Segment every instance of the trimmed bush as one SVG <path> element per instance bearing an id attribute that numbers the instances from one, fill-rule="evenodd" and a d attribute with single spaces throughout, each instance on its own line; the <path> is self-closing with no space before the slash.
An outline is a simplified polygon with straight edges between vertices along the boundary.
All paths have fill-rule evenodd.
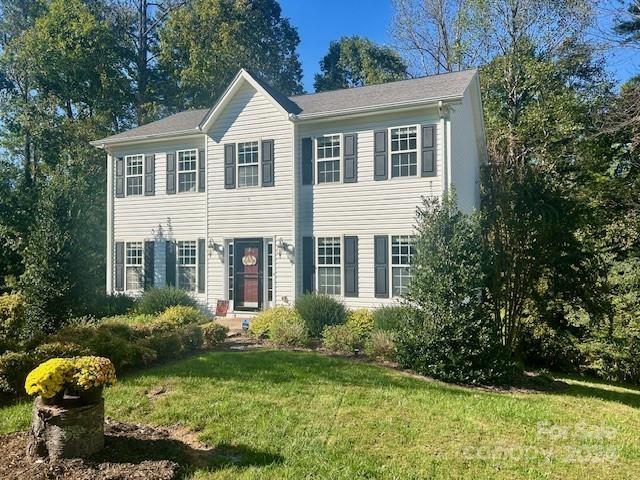
<path id="1" fill-rule="evenodd" d="M 199 325 L 189 324 L 181 327 L 176 331 L 180 338 L 182 353 L 185 354 L 192 353 L 202 349 L 204 342 L 204 338 L 202 329 Z"/>
<path id="2" fill-rule="evenodd" d="M 31 354 L 23 352 L 6 352 L 0 356 L 0 395 L 7 397 L 24 395 L 24 382 L 29 372 L 35 367 L 37 363 Z"/>
<path id="3" fill-rule="evenodd" d="M 119 315 L 108 317 L 102 318 L 99 323 L 122 324 L 126 324 L 131 326 L 142 325 L 150 323 L 157 319 L 157 315 L 147 314 L 132 314 L 128 315 Z"/>
<path id="4" fill-rule="evenodd" d="M 188 292 L 174 287 L 165 287 L 163 288 L 155 288 L 146 290 L 137 302 L 136 307 L 136 312 L 144 314 L 158 314 L 165 311 L 167 308 L 178 305 L 197 307 L 197 302 Z"/>
<path id="5" fill-rule="evenodd" d="M 305 325 L 301 318 L 295 313 L 294 315 L 280 316 L 271 324 L 268 338 L 273 343 L 280 346 L 301 347 L 307 345 L 309 340 L 307 330 Z"/>
<path id="6" fill-rule="evenodd" d="M 400 305 L 391 305 L 389 306 L 383 306 L 377 309 L 373 313 L 374 325 L 376 330 L 389 331 L 395 332 L 399 331 L 406 322 L 408 315 L 410 315 L 410 310 L 408 307 Z"/>
<path id="7" fill-rule="evenodd" d="M 211 348 L 221 343 L 226 339 L 229 329 L 221 324 L 215 322 L 211 322 L 201 326 L 204 340 L 204 348 Z"/>
<path id="8" fill-rule="evenodd" d="M 11 294 L 5 294 L 0 296 L 0 341 L 9 347 L 13 344 L 17 342 L 23 327 L 25 309 L 24 300 L 21 294 L 13 293 Z"/>
<path id="9" fill-rule="evenodd" d="M 309 333 L 312 337 L 319 337 L 326 326 L 344 324 L 346 320 L 347 312 L 345 306 L 339 301 L 333 297 L 326 295 L 306 294 L 297 298 L 295 306 L 306 326 Z"/>
<path id="10" fill-rule="evenodd" d="M 351 354 L 355 353 L 355 350 L 360 350 L 363 346 L 363 338 L 349 325 L 343 324 L 341 325 L 331 325 L 324 328 L 322 336 L 322 344 L 325 349 L 332 352 L 344 354 Z"/>
<path id="11" fill-rule="evenodd" d="M 379 360 L 391 361 L 395 360 L 396 355 L 395 340 L 395 333 L 388 331 L 380 330 L 372 332 L 368 339 L 366 341 L 364 347 L 365 354 L 372 359 Z"/>
<path id="12" fill-rule="evenodd" d="M 68 358 L 78 356 L 87 356 L 92 354 L 91 350 L 86 347 L 70 342 L 53 342 L 51 343 L 46 343 L 39 346 L 34 350 L 34 356 L 37 363 L 41 363 L 53 358 Z"/>
<path id="13" fill-rule="evenodd" d="M 249 334 L 255 338 L 268 338 L 273 324 L 280 319 L 296 319 L 301 320 L 300 316 L 296 310 L 290 307 L 282 306 L 277 306 L 264 310 L 251 320 L 249 327 Z"/>
<path id="14" fill-rule="evenodd" d="M 200 324 L 205 323 L 209 320 L 206 315 L 196 308 L 191 306 L 176 305 L 166 309 L 164 312 L 159 315 L 158 320 L 170 322 L 177 325 L 196 324 Z"/>
<path id="15" fill-rule="evenodd" d="M 108 317 L 126 315 L 134 309 L 136 301 L 133 297 L 123 294 L 106 294 L 101 296 L 97 296 L 91 301 L 87 307 L 87 313 L 97 318 L 101 318 Z"/>
<path id="16" fill-rule="evenodd" d="M 346 323 L 360 338 L 365 339 L 370 335 L 374 328 L 374 319 L 371 311 L 365 308 L 354 310 L 348 312 Z"/>

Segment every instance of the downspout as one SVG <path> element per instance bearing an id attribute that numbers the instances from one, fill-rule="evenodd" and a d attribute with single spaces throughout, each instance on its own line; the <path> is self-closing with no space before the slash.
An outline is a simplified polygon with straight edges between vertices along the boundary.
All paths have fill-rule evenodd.
<path id="1" fill-rule="evenodd" d="M 292 236 L 293 252 L 290 253 L 293 255 L 292 276 L 292 297 L 289 303 L 295 304 L 298 289 L 297 266 L 299 256 L 298 253 L 298 220 L 297 216 L 298 190 L 298 175 L 296 147 L 297 143 L 297 124 L 296 126 L 297 115 L 290 113 L 288 117 L 291 122 L 292 128 L 292 167 L 293 171 L 292 194 Z M 274 302 L 276 297 L 274 291 Z"/>
<path id="2" fill-rule="evenodd" d="M 205 132 L 203 135 L 204 139 L 205 185 L 205 256 L 205 305 L 209 306 L 209 281 L 210 259 L 214 257 L 210 255 L 209 248 L 209 217 L 208 213 L 210 189 L 208 185 L 208 181 L 209 177 L 208 172 L 208 136 Z M 227 271 L 226 270 L 223 264 L 223 271 Z M 223 259 L 226 252 L 223 252 Z M 215 314 L 215 309 L 213 313 Z"/>
<path id="3" fill-rule="evenodd" d="M 114 200 L 113 177 L 113 157 L 111 153 L 107 153 L 107 234 L 106 257 L 106 294 L 113 294 L 113 240 L 113 208 Z"/>

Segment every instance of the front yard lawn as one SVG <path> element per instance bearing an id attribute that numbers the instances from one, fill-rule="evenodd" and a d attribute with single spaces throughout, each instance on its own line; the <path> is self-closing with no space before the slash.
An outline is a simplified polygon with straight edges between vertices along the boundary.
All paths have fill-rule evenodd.
<path id="1" fill-rule="evenodd" d="M 219 451 L 208 467 L 193 467 L 187 474 L 187 478 L 336 479 L 378 478 L 399 479 L 448 478 L 636 478 L 640 469 L 640 390 L 567 379 L 568 387 L 544 393 L 523 391 L 501 392 L 451 386 L 406 375 L 391 369 L 315 353 L 263 350 L 211 352 L 154 368 L 127 377 L 106 392 L 107 415 L 118 420 L 177 427 L 195 432 L 199 440 Z M 26 402 L 0 409 L 0 434 L 28 428 L 31 403 Z"/>

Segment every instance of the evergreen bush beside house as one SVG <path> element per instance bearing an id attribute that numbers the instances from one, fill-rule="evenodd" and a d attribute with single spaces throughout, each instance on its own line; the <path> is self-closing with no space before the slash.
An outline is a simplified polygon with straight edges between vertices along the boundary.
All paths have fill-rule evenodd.
<path id="1" fill-rule="evenodd" d="M 184 290 L 173 287 L 164 287 L 162 288 L 154 288 L 146 290 L 138 300 L 135 309 L 138 313 L 145 314 L 151 314 L 155 315 L 165 311 L 167 308 L 179 305 L 197 308 L 197 302 L 189 293 Z"/>
<path id="2" fill-rule="evenodd" d="M 306 325 L 310 336 L 316 338 L 320 337 L 324 328 L 330 325 L 337 325 L 345 323 L 347 315 L 347 310 L 343 303 L 331 296 L 320 294 L 304 294 L 296 299 L 295 307 Z"/>

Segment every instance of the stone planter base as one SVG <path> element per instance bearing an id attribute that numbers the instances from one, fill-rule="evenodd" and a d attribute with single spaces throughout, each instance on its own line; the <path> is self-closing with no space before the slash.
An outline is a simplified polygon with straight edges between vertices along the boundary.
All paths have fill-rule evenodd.
<path id="1" fill-rule="evenodd" d="M 71 407 L 56 405 L 45 405 L 39 396 L 34 402 L 27 454 L 33 458 L 48 458 L 51 462 L 63 458 L 85 458 L 104 448 L 104 402 L 101 398 L 98 403 L 90 405 Z"/>

